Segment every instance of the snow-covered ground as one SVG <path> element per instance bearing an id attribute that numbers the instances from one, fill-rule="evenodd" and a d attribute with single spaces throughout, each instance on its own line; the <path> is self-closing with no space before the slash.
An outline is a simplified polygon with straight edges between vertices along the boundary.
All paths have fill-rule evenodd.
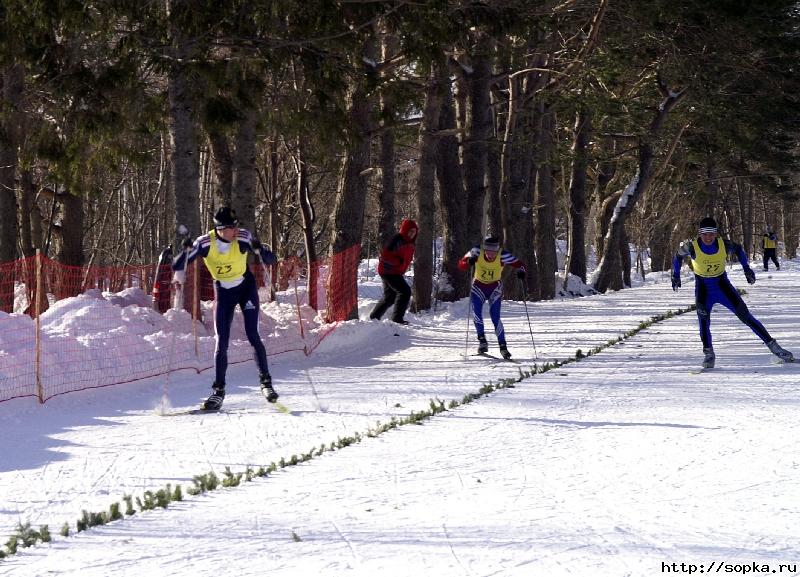
<path id="1" fill-rule="evenodd" d="M 309 357 L 293 353 L 270 359 L 276 387 L 292 415 L 267 407 L 256 386 L 252 363 L 230 366 L 225 412 L 219 414 L 160 416 L 155 411 L 165 393 L 174 411 L 194 406 L 208 394 L 212 375 L 191 372 L 55 397 L 42 406 L 30 398 L 0 403 L 0 535 L 11 536 L 19 523 L 47 524 L 55 538 L 0 561 L 0 575 L 160 576 L 247 575 L 630 576 L 716 572 L 732 574 L 768 569 L 782 575 L 800 574 L 799 365 L 777 365 L 764 345 L 728 311 L 716 308 L 712 317 L 718 369 L 693 375 L 702 355 L 694 312 L 673 317 L 593 356 L 535 376 L 415 425 L 407 425 L 233 488 L 224 488 L 76 534 L 75 523 L 83 511 L 100 512 L 127 496 L 181 484 L 185 494 L 194 475 L 259 468 L 401 417 L 430 407 L 430 399 L 459 400 L 486 384 L 608 342 L 656 315 L 688 306 L 694 300 L 691 279 L 675 294 L 666 275 L 653 275 L 640 287 L 599 296 L 526 304 L 519 302 L 504 302 L 503 315 L 511 350 L 520 365 L 465 355 L 467 301 L 439 307 L 435 314 L 409 315 L 410 326 L 364 321 L 345 323 Z M 730 274 L 753 312 L 785 347 L 800 353 L 800 262 L 784 262 L 780 272 L 760 273 L 758 284 L 749 287 L 737 267 Z M 375 282 L 366 282 L 360 317 L 365 318 L 378 292 Z M 57 535 L 65 521 L 71 525 L 71 537 Z M 476 347 L 470 326 L 469 353 Z"/>

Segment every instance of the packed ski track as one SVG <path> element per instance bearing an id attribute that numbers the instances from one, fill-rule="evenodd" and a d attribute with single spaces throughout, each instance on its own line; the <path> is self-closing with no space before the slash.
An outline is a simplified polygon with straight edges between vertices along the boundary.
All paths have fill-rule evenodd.
<path id="1" fill-rule="evenodd" d="M 503 302 L 503 321 L 516 365 L 477 356 L 473 328 L 466 348 L 466 300 L 409 319 L 411 326 L 364 320 L 345 323 L 310 356 L 282 355 L 270 360 L 275 386 L 291 415 L 270 408 L 259 392 L 254 363 L 230 366 L 224 410 L 217 414 L 161 416 L 155 410 L 166 390 L 173 412 L 193 408 L 209 393 L 211 373 L 179 372 L 172 376 L 55 397 L 42 406 L 29 398 L 0 403 L 3 446 L 0 462 L 0 533 L 11 536 L 19 523 L 47 524 L 55 538 L 0 561 L 0 576 L 247 575 L 638 576 L 699 573 L 713 567 L 769 566 L 773 574 L 800 575 L 798 407 L 800 395 L 800 365 L 772 363 L 772 354 L 734 315 L 718 306 L 711 315 L 718 368 L 692 375 L 703 358 L 694 312 L 666 319 L 597 354 L 532 377 L 415 425 L 408 425 L 234 488 L 221 489 L 76 534 L 73 526 L 83 511 L 102 511 L 121 498 L 179 483 L 188 488 L 194 475 L 265 465 L 428 407 L 431 399 L 458 400 L 489 382 L 605 344 L 653 317 L 693 303 L 693 285 L 687 274 L 682 290 L 673 293 L 666 273 L 637 288 L 583 298 L 527 303 L 531 326 L 522 302 Z M 738 266 L 729 273 L 753 313 L 782 345 L 800 355 L 800 261 L 783 261 L 780 272 L 760 272 L 755 286 L 747 285 Z M 375 300 L 367 289 L 359 310 L 364 319 Z M 57 536 L 65 521 L 73 527 L 70 538 Z M 490 354 L 499 354 L 489 333 Z"/>

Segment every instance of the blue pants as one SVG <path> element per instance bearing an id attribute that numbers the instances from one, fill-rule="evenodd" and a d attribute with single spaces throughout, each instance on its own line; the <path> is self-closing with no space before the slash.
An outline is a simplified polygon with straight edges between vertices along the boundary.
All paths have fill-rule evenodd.
<path id="1" fill-rule="evenodd" d="M 216 298 L 215 323 L 216 340 L 215 363 L 215 385 L 224 387 L 228 360 L 227 353 L 230 337 L 230 330 L 232 325 L 235 309 L 237 305 L 241 308 L 244 319 L 244 324 L 247 337 L 254 350 L 254 356 L 261 374 L 269 374 L 267 358 L 265 347 L 259 335 L 258 324 L 259 302 L 255 277 L 247 270 L 241 284 L 236 287 L 228 289 L 222 287 L 215 283 Z"/>
<path id="2" fill-rule="evenodd" d="M 718 277 L 707 278 L 695 276 L 695 294 L 701 339 L 704 348 L 712 347 L 712 339 L 710 329 L 710 314 L 714 304 L 720 303 L 731 311 L 760 338 L 767 344 L 772 338 L 761 322 L 752 315 L 736 289 L 729 281 L 726 273 Z"/>
<path id="3" fill-rule="evenodd" d="M 763 256 L 763 267 L 765 271 L 768 270 L 768 264 L 769 260 L 772 260 L 778 270 L 780 269 L 780 265 L 777 259 L 776 254 L 776 248 L 765 248 Z"/>
<path id="4" fill-rule="evenodd" d="M 485 336 L 485 332 L 483 316 L 483 304 L 488 301 L 489 305 L 490 317 L 493 323 L 499 345 L 505 345 L 506 343 L 503 325 L 500 316 L 502 300 L 502 284 L 499 282 L 490 284 L 486 284 L 474 280 L 470 298 L 473 320 L 478 337 L 481 338 Z"/>

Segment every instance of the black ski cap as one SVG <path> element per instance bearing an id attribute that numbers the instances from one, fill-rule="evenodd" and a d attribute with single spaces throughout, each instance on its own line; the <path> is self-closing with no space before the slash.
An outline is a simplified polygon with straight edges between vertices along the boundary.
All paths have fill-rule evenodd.
<path id="1" fill-rule="evenodd" d="M 714 218 L 710 217 L 705 217 L 700 221 L 699 230 L 700 233 L 717 233 L 717 223 Z"/>
<path id="2" fill-rule="evenodd" d="M 215 228 L 220 228 L 237 226 L 240 223 L 234 211 L 229 207 L 223 206 L 217 210 L 214 216 L 214 222 Z"/>
<path id="3" fill-rule="evenodd" d="M 483 242 L 483 246 L 484 250 L 492 251 L 497 252 L 500 248 L 500 243 L 498 238 L 494 236 L 490 235 L 485 238 Z"/>

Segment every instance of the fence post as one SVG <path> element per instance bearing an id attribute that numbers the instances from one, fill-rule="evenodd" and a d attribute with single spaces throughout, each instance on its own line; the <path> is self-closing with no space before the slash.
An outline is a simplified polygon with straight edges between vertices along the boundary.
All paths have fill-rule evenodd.
<path id="1" fill-rule="evenodd" d="M 40 325 L 41 301 L 43 294 L 41 250 L 36 249 L 35 260 L 35 282 L 36 284 L 34 310 L 35 310 L 35 374 L 37 394 L 40 403 L 44 403 L 44 395 L 41 377 L 41 340 Z"/>
<path id="2" fill-rule="evenodd" d="M 304 324 L 302 315 L 300 305 L 298 290 L 297 286 L 299 277 L 294 278 L 294 290 L 296 305 L 296 310 L 298 318 L 298 322 L 300 330 L 301 337 L 305 343 Z M 305 345 L 304 343 L 304 352 L 305 350 Z"/>

